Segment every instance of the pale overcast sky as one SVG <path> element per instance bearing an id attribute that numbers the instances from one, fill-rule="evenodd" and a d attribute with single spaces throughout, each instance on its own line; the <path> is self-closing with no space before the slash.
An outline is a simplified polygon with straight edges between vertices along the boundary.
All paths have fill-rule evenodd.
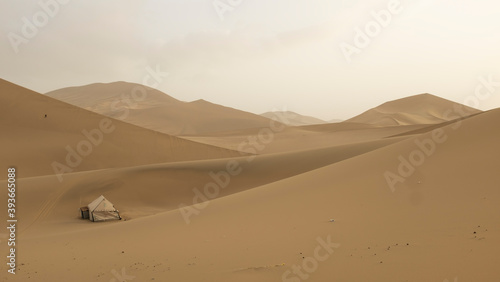
<path id="1" fill-rule="evenodd" d="M 348 118 L 386 101 L 420 93 L 428 92 L 461 103 L 477 89 L 480 77 L 492 76 L 494 81 L 500 81 L 500 2 L 491 0 L 413 0 L 350 0 L 157 0 L 153 1 L 105 0 L 44 0 L 28 1 L 2 0 L 0 4 L 0 77 L 42 93 L 64 87 L 100 82 L 125 81 L 142 83 L 148 66 L 170 73 L 158 89 L 180 100 L 189 101 L 200 99 L 256 113 L 285 108 L 324 119 Z M 500 108 L 500 87 L 497 83 L 492 96 L 480 100 L 479 109 Z M 363 31 L 364 36 L 357 33 L 356 27 Z M 378 24 L 373 13 L 379 14 Z M 345 56 L 346 49 L 353 54 Z"/>

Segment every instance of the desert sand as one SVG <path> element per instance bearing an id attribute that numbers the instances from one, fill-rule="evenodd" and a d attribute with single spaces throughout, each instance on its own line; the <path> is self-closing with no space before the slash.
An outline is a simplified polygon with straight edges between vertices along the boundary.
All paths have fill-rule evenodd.
<path id="1" fill-rule="evenodd" d="M 153 89 L 147 89 L 148 97 L 131 105 L 119 102 L 110 111 L 110 105 L 121 99 L 119 94 L 130 90 L 131 84 L 121 82 L 63 89 L 44 95 L 0 79 L 0 125 L 4 132 L 0 141 L 2 153 L 1 187 L 7 187 L 7 169 L 14 166 L 17 171 L 17 230 L 16 275 L 8 274 L 4 264 L 2 281 L 382 281 L 469 281 L 497 282 L 500 278 L 498 267 L 500 248 L 499 132 L 500 110 L 483 112 L 428 94 L 423 94 L 391 101 L 344 122 L 296 126 L 277 116 L 260 116 L 203 101 L 183 102 Z M 103 194 L 121 213 L 123 220 L 94 223 L 80 218 L 79 209 Z M 92 149 L 88 154 L 82 144 L 80 150 L 86 154 L 74 167 L 67 163 L 68 146 L 77 150 L 82 140 L 91 142 Z M 53 162 L 67 165 L 71 170 L 59 176 L 54 172 Z M 0 235 L 2 254 L 8 254 L 6 229 Z M 1 194 L 0 201 L 7 203 L 7 192 Z"/>

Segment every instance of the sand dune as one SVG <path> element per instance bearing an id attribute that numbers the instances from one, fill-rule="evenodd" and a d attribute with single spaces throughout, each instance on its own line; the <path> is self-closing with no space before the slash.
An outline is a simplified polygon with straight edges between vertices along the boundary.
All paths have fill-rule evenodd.
<path id="1" fill-rule="evenodd" d="M 75 207 L 93 200 L 103 193 L 120 204 L 120 209 L 123 217 L 130 220 L 171 210 L 178 209 L 179 203 L 192 204 L 193 200 L 193 188 L 202 190 L 207 183 L 226 182 L 225 177 L 221 176 L 226 170 L 228 159 L 213 160 L 193 161 L 149 165 L 115 169 L 99 170 L 67 174 L 63 183 L 58 183 L 57 177 L 53 176 L 34 177 L 21 181 L 24 188 L 23 196 L 25 204 L 29 204 L 33 209 L 20 211 L 20 215 L 31 229 L 37 228 L 41 225 L 46 227 L 48 222 L 55 220 L 73 220 L 78 215 L 74 213 Z M 303 173 L 365 153 L 400 141 L 405 138 L 394 138 L 368 142 L 281 154 L 271 154 L 257 157 L 249 156 L 230 159 L 237 162 L 241 172 L 227 182 L 227 186 L 220 190 L 218 197 L 222 197 L 243 191 Z M 290 162 L 297 164 L 289 167 Z M 137 189 L 142 186 L 148 189 Z M 45 202 L 51 204 L 41 205 Z"/>
<path id="2" fill-rule="evenodd" d="M 372 124 L 384 126 L 423 124 L 436 124 L 479 113 L 479 110 L 462 105 L 430 94 L 421 94 L 388 102 L 376 107 L 346 121 L 351 122 Z"/>
<path id="3" fill-rule="evenodd" d="M 295 126 L 300 126 L 317 124 L 321 124 L 328 123 L 325 121 L 314 117 L 302 115 L 291 111 L 277 111 L 273 112 L 267 112 L 260 115 L 270 119 L 278 117 L 285 122 L 286 125 Z"/>
<path id="4" fill-rule="evenodd" d="M 69 89 L 60 93 L 82 108 L 39 94 L 5 81 L 0 81 L 0 128 L 9 133 L 1 139 L 3 167 L 16 166 L 18 171 L 17 275 L 1 275 L 2 281 L 341 281 L 454 281 L 498 281 L 497 263 L 500 251 L 500 196 L 498 171 L 500 132 L 493 126 L 500 122 L 500 109 L 482 113 L 430 95 L 419 95 L 387 103 L 346 122 L 300 126 L 286 126 L 261 117 L 259 119 L 203 101 L 184 103 L 150 89 L 150 99 L 120 109 L 142 122 L 143 127 L 120 121 L 120 112 L 108 112 L 118 92 L 126 92 L 131 86 L 125 83 L 94 85 Z M 125 220 L 96 223 L 80 219 L 78 209 L 103 193 L 120 211 Z M 188 140 L 155 131 L 165 117 L 164 110 L 177 105 L 191 110 L 168 113 L 179 120 L 186 119 L 193 127 L 167 125 L 163 129 L 197 133 Z M 60 180 L 51 166 L 55 162 L 76 162 L 75 156 L 66 159 L 69 149 L 86 153 L 83 141 L 87 140 L 92 150 Z M 103 91 L 99 99 L 86 99 L 82 92 Z M 0 232 L 0 250 L 7 254 L 6 233 Z M 192 115 L 206 116 L 206 125 Z M 112 118 L 94 112 L 107 111 Z M 6 188 L 7 182 L 0 179 L 0 185 Z M 0 201 L 7 202 L 5 192 Z"/>
<path id="5" fill-rule="evenodd" d="M 268 118 L 201 100 L 190 102 L 182 102 L 155 89 L 136 84 L 124 82 L 115 82 L 113 83 L 99 83 L 76 87 L 65 88 L 46 93 L 46 95 L 109 117 L 118 118 L 132 124 L 164 133 L 174 135 L 192 135 L 265 126 L 270 122 Z"/>
<path id="6" fill-rule="evenodd" d="M 474 114 L 462 117 L 449 121 L 437 124 L 426 126 L 405 132 L 401 133 L 391 136 L 389 137 L 397 137 L 411 135 L 421 134 L 426 133 L 428 132 L 450 124 L 457 123 L 461 124 L 460 123 L 461 121 L 469 118 L 482 113 L 483 112 L 479 112 Z"/>
<path id="7" fill-rule="evenodd" d="M 22 270 L 17 278 L 22 279 L 32 276 L 41 279 L 70 279 L 74 281 L 110 281 L 115 273 L 125 273 L 139 280 L 176 281 L 293 281 L 299 278 L 292 270 L 300 266 L 308 281 L 441 281 L 459 276 L 459 281 L 498 281 L 496 267 L 500 245 L 498 223 L 500 196 L 497 185 L 500 180 L 496 172 L 500 155 L 497 144 L 500 140 L 500 134 L 488 126 L 500 122 L 500 110 L 495 110 L 466 119 L 460 124 L 446 125 L 439 134 L 431 132 L 400 140 L 396 143 L 282 180 L 214 199 L 187 225 L 179 209 L 129 221 L 98 224 L 69 219 L 53 210 L 48 225 L 28 229 L 25 233 Z M 398 172 L 399 156 L 407 158 L 418 148 L 416 141 L 435 140 L 437 135 L 440 142 L 414 173 L 392 191 L 383 176 L 388 171 Z M 77 200 L 76 186 L 61 198 L 60 204 Z M 22 182 L 34 192 L 36 184 L 28 179 Z M 191 174 L 177 173 L 177 180 L 192 178 Z M 289 161 L 286 170 L 304 164 Z M 22 198 L 36 197 L 26 190 Z M 94 177 L 96 184 L 104 182 L 101 177 Z M 52 260 L 45 259 L 48 252 L 54 256 Z M 126 195 L 114 202 L 125 201 Z M 151 167 L 144 171 L 159 171 Z M 272 159 L 272 155 L 255 158 L 268 158 Z M 314 253 L 319 245 L 321 252 Z"/>
<path id="8" fill-rule="evenodd" d="M 272 135 L 268 134 L 269 127 L 251 129 L 213 134 L 206 136 L 196 136 L 184 137 L 190 140 L 216 146 L 250 153 L 263 154 L 294 151 L 350 144 L 354 143 L 378 140 L 392 136 L 427 127 L 429 125 L 417 125 L 381 127 L 367 124 L 347 123 L 336 123 L 332 124 L 326 124 L 284 128 L 283 130 L 274 132 Z M 260 139 L 273 141 L 263 143 Z M 252 142 L 252 140 L 257 140 L 257 142 Z"/>
<path id="9" fill-rule="evenodd" d="M 113 119 L 64 103 L 5 81 L 0 80 L 0 129 L 10 134 L 3 134 L 0 143 L 2 158 L 4 166 L 14 165 L 19 167 L 19 177 L 25 177 L 58 173 L 63 175 L 68 172 L 120 167 L 154 163 L 241 156 L 241 153 L 193 142 L 139 127 Z M 1 174 L 0 179 L 5 179 L 7 175 Z"/>

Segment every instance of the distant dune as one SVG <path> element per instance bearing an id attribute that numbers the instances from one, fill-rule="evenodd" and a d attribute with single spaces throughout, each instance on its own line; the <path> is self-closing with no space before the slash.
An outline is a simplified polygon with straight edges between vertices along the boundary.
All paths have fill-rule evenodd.
<path id="1" fill-rule="evenodd" d="M 328 122 L 325 121 L 314 117 L 302 115 L 291 111 L 276 111 L 274 112 L 267 112 L 260 115 L 267 118 L 281 117 L 281 121 L 282 119 L 287 125 L 294 126 L 298 126 L 318 124 L 323 124 Z"/>
<path id="2" fill-rule="evenodd" d="M 457 108 L 465 113 L 465 115 L 471 115 L 479 113 L 481 111 L 429 94 L 421 94 L 388 102 L 367 111 L 357 116 L 347 120 L 346 122 L 351 122 L 371 124 L 383 126 L 422 124 L 436 124 L 456 119 L 460 117 L 454 112 Z"/>
<path id="3" fill-rule="evenodd" d="M 3 163 L 7 165 L 17 165 L 20 169 L 20 176 L 24 177 L 56 173 L 53 166 L 57 161 L 58 170 L 80 171 L 154 163 L 241 156 L 238 152 L 227 150 L 182 139 L 132 125 L 115 119 L 111 119 L 87 110 L 82 109 L 13 84 L 4 80 L 0 80 L 0 127 L 4 133 L 0 140 L 0 148 Z M 6 175 L 2 174 L 0 179 L 5 179 Z M 62 168 L 59 164 L 64 165 L 67 169 Z"/>
<path id="4" fill-rule="evenodd" d="M 343 121 L 342 119 L 331 119 L 333 120 L 329 120 L 328 123 L 339 123 Z"/>
<path id="5" fill-rule="evenodd" d="M 191 135 L 206 134 L 216 132 L 269 126 L 269 119 L 258 115 L 215 104 L 202 100 L 190 102 L 183 102 L 155 89 L 132 83 L 122 82 L 99 83 L 82 86 L 65 88 L 46 93 L 46 95 L 82 108 L 110 117 L 121 119 L 126 122 L 171 135 Z"/>

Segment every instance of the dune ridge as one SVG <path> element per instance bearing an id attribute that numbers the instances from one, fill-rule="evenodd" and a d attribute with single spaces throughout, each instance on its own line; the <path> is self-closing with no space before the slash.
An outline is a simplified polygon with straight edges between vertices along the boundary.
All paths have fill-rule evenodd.
<path id="1" fill-rule="evenodd" d="M 268 126 L 269 119 L 258 115 L 215 104 L 201 99 L 190 102 L 180 101 L 158 90 L 137 84 L 125 82 L 115 82 L 111 83 L 99 83 L 82 86 L 59 89 L 46 93 L 46 95 L 109 117 L 117 118 L 121 117 L 125 122 L 171 135 L 194 135 L 211 133 L 215 132 Z"/>
<path id="2" fill-rule="evenodd" d="M 463 116 L 476 114 L 482 111 L 466 106 L 435 96 L 431 94 L 425 93 L 391 101 L 378 106 L 350 119 L 345 122 L 351 122 L 372 124 L 382 126 L 412 125 L 415 124 L 436 124 L 456 119 L 458 117 L 453 112 L 458 108 L 464 112 Z"/>

